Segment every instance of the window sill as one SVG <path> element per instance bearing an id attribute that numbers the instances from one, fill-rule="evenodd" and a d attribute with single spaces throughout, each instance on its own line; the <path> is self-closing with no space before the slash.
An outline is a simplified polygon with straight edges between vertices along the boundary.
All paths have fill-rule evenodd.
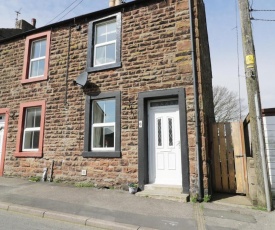
<path id="1" fill-rule="evenodd" d="M 43 154 L 42 155 L 42 151 L 31 152 L 31 151 L 29 152 L 15 152 L 14 155 L 15 157 L 20 158 L 28 157 L 35 158 L 41 158 Z"/>
<path id="2" fill-rule="evenodd" d="M 88 73 L 93 72 L 105 70 L 116 68 L 118 68 L 122 66 L 122 63 L 121 62 L 117 62 L 117 63 L 102 65 L 102 66 L 91 67 L 87 67 L 87 71 Z"/>
<path id="3" fill-rule="evenodd" d="M 45 78 L 44 76 L 42 77 L 33 78 L 27 79 L 23 79 L 21 80 L 21 84 L 23 84 L 35 82 L 45 81 L 49 79 L 48 78 L 47 75 Z"/>
<path id="4" fill-rule="evenodd" d="M 95 152 L 89 151 L 84 151 L 82 154 L 83 157 L 86 158 L 92 157 L 99 158 L 120 158 L 121 156 L 121 152 L 119 151 L 106 151 L 98 152 L 100 151 Z"/>

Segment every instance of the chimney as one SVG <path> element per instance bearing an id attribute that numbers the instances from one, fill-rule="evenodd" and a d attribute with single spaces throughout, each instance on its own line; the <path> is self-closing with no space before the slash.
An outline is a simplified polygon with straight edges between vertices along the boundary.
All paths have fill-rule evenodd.
<path id="1" fill-rule="evenodd" d="M 36 19 L 34 18 L 32 18 L 32 25 L 35 29 L 36 27 Z"/>
<path id="2" fill-rule="evenodd" d="M 115 0 L 115 6 L 119 5 L 123 2 L 121 0 Z"/>
<path id="3" fill-rule="evenodd" d="M 16 20 L 15 27 L 17 29 L 22 29 L 22 26 L 23 20 Z"/>
<path id="4" fill-rule="evenodd" d="M 109 3 L 109 7 L 111 7 L 115 6 L 115 0 L 110 0 Z"/>

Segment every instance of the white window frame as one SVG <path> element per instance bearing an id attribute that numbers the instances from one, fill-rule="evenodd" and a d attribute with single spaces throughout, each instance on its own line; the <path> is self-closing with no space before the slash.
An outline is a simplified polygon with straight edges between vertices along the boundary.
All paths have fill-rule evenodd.
<path id="1" fill-rule="evenodd" d="M 91 150 L 94 151 L 114 151 L 115 149 L 116 131 L 116 122 L 110 122 L 104 123 L 106 122 L 100 123 L 93 123 L 94 117 L 94 109 L 93 107 L 92 110 L 92 123 L 91 130 L 92 128 L 91 143 Z M 93 139 L 95 135 L 94 132 L 94 128 L 100 128 L 109 127 L 112 126 L 114 127 L 114 147 L 105 147 L 97 148 L 99 147 L 94 147 L 94 144 Z M 107 98 L 109 99 L 105 99 L 93 100 L 92 102 L 92 107 L 95 106 L 94 105 L 93 101 L 103 101 L 114 100 L 115 104 L 115 109 L 116 107 L 116 102 L 115 98 Z M 114 113 L 116 112 L 115 110 Z M 104 139 L 103 142 L 104 144 Z M 104 135 L 103 136 L 104 138 Z"/>
<path id="2" fill-rule="evenodd" d="M 93 64 L 95 67 L 100 66 L 102 66 L 110 64 L 116 63 L 116 48 L 117 38 L 116 38 L 113 40 L 108 42 L 98 43 L 97 43 L 95 38 L 94 46 L 94 57 Z M 97 48 L 100 47 L 105 47 L 111 44 L 115 44 L 115 60 L 110 62 L 106 62 L 102 64 L 96 64 L 96 60 Z M 113 22 L 117 23 L 117 21 L 116 19 L 112 19 L 110 20 L 95 24 L 95 37 L 96 39 L 97 37 L 97 32 L 96 34 L 97 28 L 97 27 L 104 24 L 106 25 Z M 107 31 L 105 35 L 108 35 L 108 33 Z M 118 31 L 115 31 L 115 35 L 117 32 Z M 106 53 L 105 54 L 106 56 Z"/>
<path id="3" fill-rule="evenodd" d="M 47 42 L 47 38 L 40 38 L 42 39 L 35 40 L 31 42 L 31 49 L 30 56 L 29 67 L 29 71 L 28 78 L 30 79 L 34 78 L 38 78 L 44 75 L 45 65 L 45 63 L 43 69 L 43 73 L 42 75 L 32 76 L 31 75 L 32 63 L 36 61 L 43 60 L 43 59 L 46 60 L 46 56 Z M 44 40 L 45 40 L 46 44 L 45 49 L 45 56 L 37 57 L 39 58 L 33 58 L 32 60 L 31 56 L 33 48 L 34 43 L 41 41 Z"/>
<path id="4" fill-rule="evenodd" d="M 25 109 L 24 114 L 25 112 L 24 117 L 25 117 L 23 134 L 22 151 L 37 151 L 40 149 L 38 148 L 32 149 L 24 148 L 25 142 L 25 135 L 27 131 L 39 131 L 39 136 L 40 134 L 41 124 L 41 120 L 39 126 L 40 127 L 34 127 L 24 128 L 26 127 L 27 115 L 27 110 L 30 109 L 36 108 L 40 108 L 40 115 L 42 112 L 42 108 L 39 106 L 35 107 L 29 107 Z"/>

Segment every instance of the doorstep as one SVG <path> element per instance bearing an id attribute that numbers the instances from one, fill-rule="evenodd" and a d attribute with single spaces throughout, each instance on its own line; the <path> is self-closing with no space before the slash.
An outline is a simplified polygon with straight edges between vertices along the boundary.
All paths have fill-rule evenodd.
<path id="1" fill-rule="evenodd" d="M 189 194 L 183 194 L 182 191 L 182 186 L 170 185 L 161 185 L 151 184 L 147 184 L 146 186 L 145 184 L 144 190 L 137 193 L 136 192 L 136 196 L 144 197 L 148 197 L 158 199 L 168 200 L 182 202 L 188 202 L 189 196 Z"/>

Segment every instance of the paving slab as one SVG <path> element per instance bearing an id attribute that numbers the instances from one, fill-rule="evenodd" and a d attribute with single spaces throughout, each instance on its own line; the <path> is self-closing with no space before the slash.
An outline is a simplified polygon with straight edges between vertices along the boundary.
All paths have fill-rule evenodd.
<path id="1" fill-rule="evenodd" d="M 150 230 L 154 229 L 167 230 L 197 229 L 202 230 L 247 229 L 251 230 L 260 228 L 262 230 L 275 229 L 275 214 L 253 209 L 244 196 L 236 197 L 215 197 L 214 202 L 206 203 L 186 203 L 164 200 L 159 200 L 143 197 L 134 196 L 126 191 L 91 188 L 78 188 L 71 185 L 46 182 L 40 182 L 36 183 L 30 182 L 25 179 L 0 177 L 0 209 L 8 211 L 13 211 L 27 213 L 49 219 L 56 219 L 100 228 L 111 229 L 129 229 Z"/>

